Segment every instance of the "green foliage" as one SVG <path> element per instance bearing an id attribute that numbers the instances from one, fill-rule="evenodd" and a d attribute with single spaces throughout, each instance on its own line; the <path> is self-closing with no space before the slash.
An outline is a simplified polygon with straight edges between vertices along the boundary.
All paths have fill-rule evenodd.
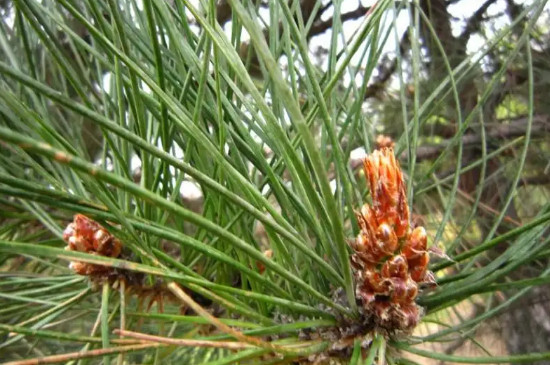
<path id="1" fill-rule="evenodd" d="M 216 1 L 175 1 L 17 0 L 2 21 L 0 32 L 0 259 L 0 332 L 5 337 L 0 347 L 6 361 L 109 348 L 78 363 L 184 363 L 209 364 L 289 362 L 324 352 L 333 342 L 326 334 L 345 321 L 359 321 L 348 243 L 359 232 L 354 212 L 366 199 L 364 178 L 348 162 L 354 149 L 374 150 L 376 134 L 382 129 L 393 134 L 400 161 L 408 177 L 409 202 L 425 220 L 432 246 L 443 248 L 449 258 L 432 258 L 439 287 L 423 291 L 417 302 L 426 308 L 425 323 L 446 323 L 457 304 L 480 299 L 490 302 L 497 292 L 505 292 L 507 299 L 464 321 L 395 340 L 376 335 L 365 351 L 357 339 L 342 359 L 358 364 L 398 360 L 393 349 L 446 361 L 485 364 L 489 358 L 468 358 L 419 349 L 414 344 L 446 341 L 457 336 L 467 337 L 480 323 L 502 312 L 531 288 L 550 281 L 545 262 L 550 249 L 547 228 L 550 217 L 549 199 L 537 199 L 537 208 L 521 210 L 522 225 L 514 226 L 506 219 L 534 147 L 531 132 L 536 106 L 531 42 L 546 1 L 535 1 L 510 24 L 490 37 L 480 52 L 466 57 L 460 64 L 451 64 L 438 40 L 444 77 L 434 80 L 423 79 L 419 24 L 427 19 L 416 2 L 378 1 L 350 39 L 345 39 L 336 0 L 326 67 L 319 66 L 306 43 L 312 23 L 301 17 L 300 1 L 268 1 L 269 27 L 256 1 L 231 1 L 231 22 L 223 27 L 216 21 Z M 522 64 L 527 68 L 528 85 L 499 103 L 495 113 L 499 119 L 526 116 L 526 133 L 505 145 L 490 148 L 483 111 L 510 64 Z M 126 254 L 118 259 L 63 250 L 62 231 L 77 212 L 99 221 L 123 242 Z M 369 82 L 391 39 L 397 39 L 397 11 L 409 14 L 410 57 L 397 53 L 399 89 L 387 91 L 389 100 L 365 103 Z M 72 259 L 144 274 L 147 290 L 126 290 L 103 283 L 93 285 L 66 266 Z M 246 341 L 253 336 L 264 340 L 238 351 L 221 348 L 129 343 L 112 332 L 120 328 L 177 339 Z M 516 35 L 514 46 L 506 51 L 497 70 L 479 83 L 479 97 L 469 110 L 462 105 L 462 87 L 477 76 L 484 56 L 508 43 L 510 35 Z M 481 199 L 490 181 L 504 174 L 507 165 L 509 172 L 500 206 L 488 212 Z M 175 282 L 218 319 L 190 311 L 170 287 Z M 464 134 L 472 129 L 480 133 L 479 155 L 466 160 Z M 482 170 L 472 197 L 461 190 L 459 179 L 473 169 Z M 517 268 L 537 262 L 545 267 L 534 276 L 520 280 L 511 276 Z M 526 362 L 550 358 L 550 352 L 498 358 L 503 362 Z M 433 160 L 417 159 L 425 143 L 441 146 Z M 457 127 L 444 145 L 433 130 L 451 124 Z M 219 322 L 246 336 L 243 340 L 221 330 Z M 189 201 L 189 186 L 199 187 L 201 198 Z M 489 163 L 502 160 L 503 169 L 487 174 Z M 267 343 L 288 350 L 274 356 Z M 312 13 L 321 11 L 322 2 L 316 2 Z M 251 41 L 240 38 L 246 31 Z M 516 158 L 506 158 L 511 149 Z"/>

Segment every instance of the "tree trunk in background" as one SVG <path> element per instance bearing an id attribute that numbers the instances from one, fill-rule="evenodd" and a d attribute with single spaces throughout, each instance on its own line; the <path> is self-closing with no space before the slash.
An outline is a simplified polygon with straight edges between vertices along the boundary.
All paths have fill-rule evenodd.
<path id="1" fill-rule="evenodd" d="M 535 287 L 527 294 L 514 303 L 509 310 L 499 317 L 499 323 L 501 327 L 502 334 L 506 342 L 508 350 L 511 354 L 546 352 L 550 351 L 550 285 Z M 550 360 L 536 362 L 536 364 L 550 364 Z"/>

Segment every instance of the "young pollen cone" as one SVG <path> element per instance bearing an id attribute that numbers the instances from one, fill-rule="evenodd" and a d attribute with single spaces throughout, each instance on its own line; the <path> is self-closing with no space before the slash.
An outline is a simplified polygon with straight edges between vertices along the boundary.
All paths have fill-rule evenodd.
<path id="1" fill-rule="evenodd" d="M 78 251 L 97 255 L 116 258 L 120 255 L 122 249 L 122 245 L 118 239 L 111 234 L 102 226 L 97 222 L 81 214 L 76 214 L 72 222 L 66 228 L 63 233 L 63 240 L 67 243 L 66 250 Z M 106 266 L 92 264 L 76 261 L 72 261 L 69 266 L 74 271 L 78 274 L 90 276 L 97 275 L 107 275 L 112 269 Z"/>
<path id="2" fill-rule="evenodd" d="M 389 331 L 411 331 L 418 323 L 422 310 L 415 302 L 418 291 L 418 284 L 432 280 L 433 276 L 427 269 L 429 258 L 427 250 L 427 236 L 424 227 L 411 228 L 409 221 L 409 208 L 407 202 L 406 189 L 402 172 L 394 154 L 393 148 L 383 148 L 375 151 L 364 159 L 363 165 L 373 205 L 364 204 L 356 214 L 361 231 L 352 245 L 355 252 L 352 256 L 355 270 L 354 274 L 356 282 L 356 296 L 362 304 L 364 315 L 371 317 L 377 326 Z"/>

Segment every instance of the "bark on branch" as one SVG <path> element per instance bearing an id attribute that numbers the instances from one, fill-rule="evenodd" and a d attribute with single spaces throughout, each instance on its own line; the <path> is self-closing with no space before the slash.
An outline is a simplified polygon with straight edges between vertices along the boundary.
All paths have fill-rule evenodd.
<path id="1" fill-rule="evenodd" d="M 461 43 L 466 44 L 472 34 L 479 31 L 483 22 L 485 13 L 490 6 L 498 0 L 489 0 L 484 3 L 480 7 L 468 20 L 466 25 L 463 31 L 458 38 Z"/>
<path id="2" fill-rule="evenodd" d="M 501 122 L 488 130 L 485 137 L 490 140 L 504 140 L 517 137 L 524 136 L 526 133 L 528 125 L 528 117 L 518 118 L 507 123 Z M 437 145 L 423 146 L 417 147 L 417 162 L 436 158 L 438 155 L 452 143 L 452 138 L 450 138 Z M 532 137 L 542 137 L 550 134 L 550 118 L 546 115 L 536 115 L 533 119 L 531 130 Z M 472 133 L 463 136 L 461 142 L 465 146 L 473 146 L 481 144 L 482 140 L 481 135 Z M 363 158 L 356 158 L 350 160 L 349 164 L 352 171 L 361 168 Z M 334 172 L 332 168 L 329 174 L 329 179 L 334 178 Z M 538 184 L 543 184 L 546 179 L 542 180 Z M 402 159 L 407 158 L 403 154 Z"/>
<path id="3" fill-rule="evenodd" d="M 514 120 L 509 123 L 501 123 L 487 131 L 486 137 L 489 139 L 495 139 L 497 140 L 508 139 L 525 135 L 528 124 L 528 120 L 526 117 L 520 119 Z M 427 146 L 421 146 L 417 148 L 417 161 L 431 159 L 435 157 L 452 143 L 451 138 L 437 145 Z M 550 119 L 545 115 L 536 115 L 533 120 L 531 132 L 532 135 L 540 135 L 550 131 Z M 463 146 L 479 145 L 482 141 L 481 135 L 472 133 L 462 136 L 462 142 Z"/>
<path id="4" fill-rule="evenodd" d="M 316 35 L 323 33 L 329 29 L 333 27 L 333 17 L 325 21 L 317 21 L 313 24 L 308 33 L 308 39 Z M 365 16 L 370 9 L 370 7 L 360 5 L 354 10 L 341 14 L 340 19 L 342 23 L 351 20 L 357 19 L 361 17 L 361 16 Z"/>

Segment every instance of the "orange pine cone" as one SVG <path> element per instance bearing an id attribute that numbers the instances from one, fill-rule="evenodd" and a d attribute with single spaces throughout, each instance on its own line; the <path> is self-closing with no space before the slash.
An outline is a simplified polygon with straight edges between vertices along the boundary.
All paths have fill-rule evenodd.
<path id="1" fill-rule="evenodd" d="M 103 256 L 117 258 L 120 254 L 122 249 L 122 245 L 118 239 L 111 234 L 97 222 L 81 214 L 76 214 L 72 222 L 66 228 L 63 233 L 63 239 L 67 243 L 66 250 L 78 251 Z M 76 261 L 72 261 L 69 266 L 72 270 L 81 275 L 91 275 L 104 274 L 110 271 L 109 267 Z"/>
<path id="2" fill-rule="evenodd" d="M 373 208 L 376 218 L 379 223 L 387 223 L 394 226 L 395 232 L 398 238 L 402 238 L 407 232 L 409 224 L 409 209 L 407 204 L 405 186 L 401 170 L 399 164 L 396 159 L 392 148 L 384 148 L 381 150 L 375 150 L 371 155 L 364 159 L 363 164 L 364 171 L 369 183 L 370 190 L 373 203 Z"/>
<path id="3" fill-rule="evenodd" d="M 421 311 L 415 302 L 418 291 L 418 283 L 429 281 L 433 283 L 433 276 L 427 269 L 429 258 L 427 251 L 427 236 L 424 227 L 418 227 L 411 231 L 405 185 L 402 172 L 391 147 L 375 151 L 363 161 L 364 170 L 369 186 L 373 206 L 366 204 L 356 214 L 361 231 L 352 246 L 355 252 L 352 257 L 357 285 L 356 296 L 362 301 L 365 314 L 371 316 L 377 325 L 388 330 L 411 330 L 418 323 Z"/>

